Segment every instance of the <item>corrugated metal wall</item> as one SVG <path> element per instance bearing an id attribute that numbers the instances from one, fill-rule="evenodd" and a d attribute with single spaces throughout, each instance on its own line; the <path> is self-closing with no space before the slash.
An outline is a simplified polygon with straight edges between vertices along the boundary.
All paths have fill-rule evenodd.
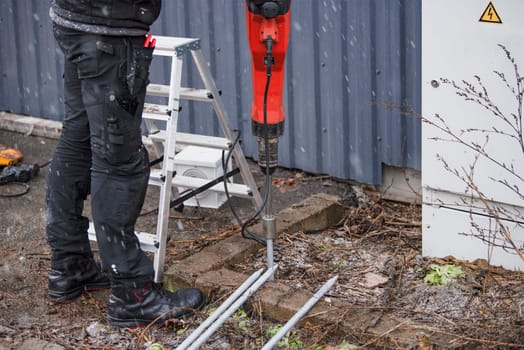
<path id="1" fill-rule="evenodd" d="M 417 119 L 401 117 L 400 112 L 373 101 L 385 100 L 401 103 L 406 101 L 420 111 L 420 0 L 294 0 L 292 7 L 292 26 L 285 84 L 286 131 L 280 142 L 280 165 L 372 184 L 381 183 L 381 164 L 420 169 L 420 123 Z M 0 110 L 60 120 L 62 115 L 61 56 L 55 45 L 48 16 L 49 0 L 0 0 Z M 202 39 L 203 49 L 224 99 L 233 126 L 241 130 L 244 150 L 249 157 L 256 157 L 256 142 L 251 135 L 249 111 L 251 96 L 250 58 L 246 40 L 244 0 L 164 0 L 162 15 L 151 31 L 159 35 L 198 37 Z M 213 135 L 218 133 L 218 125 L 212 116 L 210 105 L 184 104 L 180 121 L 180 130 Z M 152 82 L 167 82 L 169 63 L 158 58 L 152 69 Z M 195 68 L 188 59 L 184 76 L 185 85 L 198 87 L 200 82 Z"/>

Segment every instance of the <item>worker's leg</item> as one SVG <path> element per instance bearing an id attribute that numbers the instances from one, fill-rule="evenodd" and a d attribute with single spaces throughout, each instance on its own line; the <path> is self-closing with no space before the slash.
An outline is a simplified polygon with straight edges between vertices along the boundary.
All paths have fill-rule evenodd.
<path id="1" fill-rule="evenodd" d="M 82 99 L 80 82 L 75 64 L 66 59 L 64 66 L 64 91 L 65 113 L 62 131 L 49 170 L 47 179 L 46 202 L 46 236 L 51 249 L 51 270 L 49 274 L 49 297 L 54 301 L 64 302 L 76 298 L 85 290 L 96 289 L 109 286 L 109 280 L 100 273 L 100 269 L 94 261 L 87 235 L 88 219 L 82 215 L 85 200 L 89 192 L 91 159 L 89 123 Z"/>

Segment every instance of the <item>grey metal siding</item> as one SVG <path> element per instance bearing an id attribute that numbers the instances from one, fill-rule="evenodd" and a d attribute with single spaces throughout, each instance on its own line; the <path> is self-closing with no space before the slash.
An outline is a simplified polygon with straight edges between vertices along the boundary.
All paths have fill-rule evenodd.
<path id="1" fill-rule="evenodd" d="M 380 183 L 382 164 L 420 169 L 420 121 L 402 116 L 399 111 L 379 101 L 389 101 L 399 104 L 405 102 L 420 110 L 420 0 L 294 0 L 292 6 L 292 24 L 285 85 L 286 122 L 285 133 L 280 142 L 280 164 L 286 167 L 374 184 Z M 62 118 L 61 56 L 54 42 L 48 11 L 50 0 L 0 0 L 0 89 L 0 109 L 57 120 Z M 251 135 L 250 117 L 251 85 L 250 60 L 245 29 L 244 0 L 164 0 L 161 17 L 152 28 L 152 32 L 161 35 L 196 37 L 202 38 L 203 52 L 210 62 L 211 70 L 220 89 L 233 126 L 241 131 L 244 150 L 249 157 L 256 157 L 256 142 Z M 219 135 L 219 128 L 209 105 L 185 102 L 180 119 L 180 130 L 213 135 Z M 160 58 L 153 63 L 150 81 L 167 83 L 169 62 Z M 185 60 L 184 85 L 200 87 L 200 80 L 191 60 Z"/>

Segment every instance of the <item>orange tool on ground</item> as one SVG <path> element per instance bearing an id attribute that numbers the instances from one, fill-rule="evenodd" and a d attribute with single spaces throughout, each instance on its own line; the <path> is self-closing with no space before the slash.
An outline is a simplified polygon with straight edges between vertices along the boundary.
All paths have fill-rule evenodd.
<path id="1" fill-rule="evenodd" d="M 23 156 L 22 152 L 16 149 L 10 148 L 4 145 L 0 144 L 0 166 L 6 166 L 13 165 L 17 164 L 23 160 Z"/>

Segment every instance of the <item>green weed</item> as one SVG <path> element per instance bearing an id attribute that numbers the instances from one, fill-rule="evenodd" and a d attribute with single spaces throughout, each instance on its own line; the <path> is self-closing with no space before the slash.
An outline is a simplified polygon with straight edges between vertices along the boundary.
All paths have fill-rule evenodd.
<path id="1" fill-rule="evenodd" d="M 455 280 L 460 277 L 464 275 L 461 267 L 450 264 L 445 265 L 441 266 L 436 264 L 432 264 L 426 274 L 423 281 L 432 285 L 444 285 L 451 281 Z"/>

